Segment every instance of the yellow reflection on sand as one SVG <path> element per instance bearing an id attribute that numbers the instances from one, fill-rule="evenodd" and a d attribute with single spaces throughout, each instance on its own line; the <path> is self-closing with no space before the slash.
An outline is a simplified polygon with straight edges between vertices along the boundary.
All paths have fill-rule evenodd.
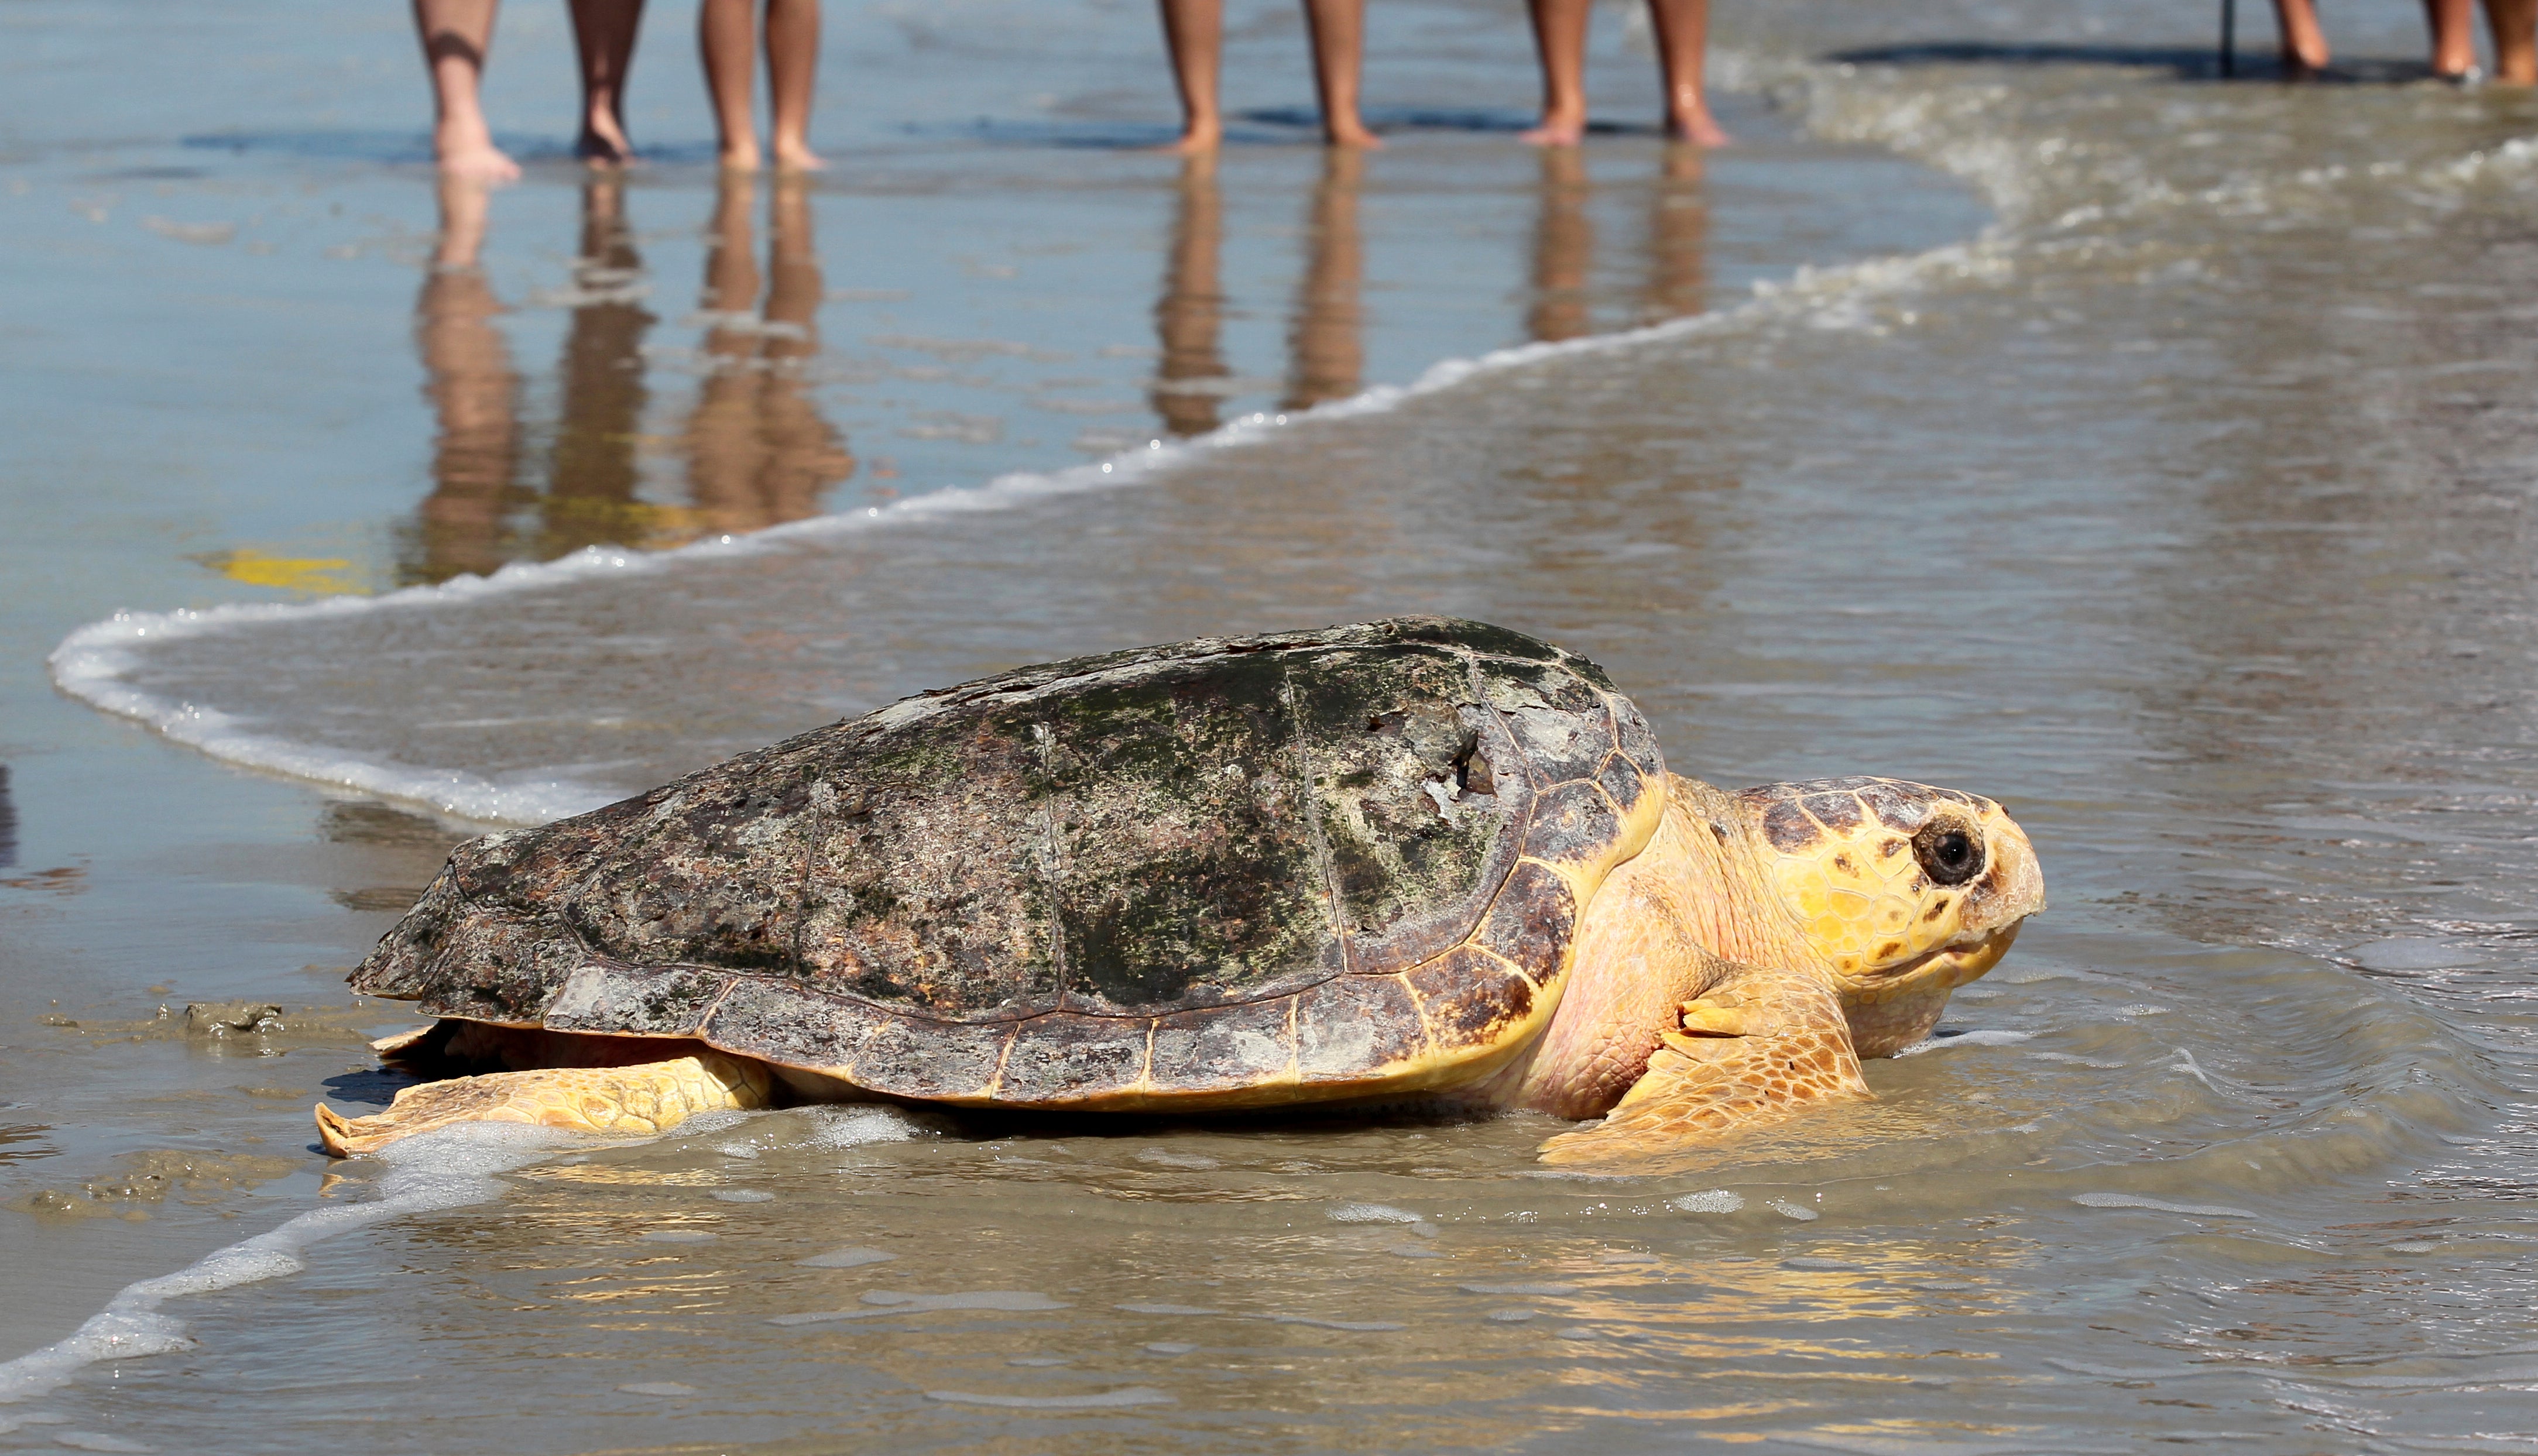
<path id="1" fill-rule="evenodd" d="M 310 595 L 334 595 L 364 593 L 367 589 L 350 574 L 354 563 L 346 558 L 305 558 L 278 556 L 255 548 L 241 548 L 196 555 L 187 558 L 229 578 L 251 585 L 274 587 Z"/>

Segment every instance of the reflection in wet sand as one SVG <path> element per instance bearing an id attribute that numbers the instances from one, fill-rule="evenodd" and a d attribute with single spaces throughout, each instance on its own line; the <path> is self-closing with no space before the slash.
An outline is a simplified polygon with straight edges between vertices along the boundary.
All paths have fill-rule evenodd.
<path id="1" fill-rule="evenodd" d="M 437 581 L 462 572 L 490 572 L 510 557 L 501 540 L 519 469 L 519 376 L 511 364 L 507 344 L 492 320 L 503 310 L 478 264 L 490 205 L 486 189 L 454 178 L 441 184 L 441 243 L 416 303 L 416 335 L 436 426 L 432 471 L 434 488 L 418 510 L 421 561 L 406 563 L 404 580 Z"/>
<path id="2" fill-rule="evenodd" d="M 1363 386 L 1365 318 L 1360 298 L 1366 268 L 1358 209 L 1366 154 L 1350 147 L 1326 151 L 1323 172 L 1314 190 L 1306 230 L 1309 253 L 1291 320 L 1289 383 L 1281 407 L 1295 411 L 1357 394 Z"/>
<path id="3" fill-rule="evenodd" d="M 1704 149 L 1684 144 L 1666 146 L 1650 197 L 1646 284 L 1636 323 L 1647 324 L 1700 313 L 1705 309 L 1707 287 L 1706 248 L 1709 219 L 1704 191 Z"/>
<path id="4" fill-rule="evenodd" d="M 816 514 L 823 492 L 851 476 L 857 463 L 803 390 L 801 365 L 820 352 L 816 315 L 825 293 L 806 193 L 800 184 L 778 184 L 772 198 L 767 295 L 763 311 L 758 307 L 760 283 L 751 234 L 754 182 L 747 176 L 727 172 L 720 187 L 705 267 L 702 306 L 712 321 L 703 348 L 710 366 L 684 439 L 699 534 L 747 532 Z"/>
<path id="5" fill-rule="evenodd" d="M 583 189 L 580 235 L 568 293 L 569 319 L 558 368 L 557 415 L 540 475 L 526 416 L 530 394 L 497 319 L 507 310 L 477 264 L 487 230 L 488 194 L 480 187 L 451 182 L 441 190 L 442 244 L 417 300 L 417 344 L 435 417 L 432 492 L 421 505 L 400 579 L 408 583 L 489 572 L 515 559 L 548 560 L 598 544 L 662 549 L 707 534 L 748 532 L 817 513 L 824 491 L 852 475 L 856 462 L 804 388 L 803 365 L 820 352 L 816 315 L 825 295 L 807 197 L 799 186 L 779 187 L 772 198 L 769 252 L 762 277 L 752 233 L 753 184 L 739 177 L 719 188 L 712 217 L 702 298 L 707 331 L 701 350 L 710 366 L 678 447 L 687 459 L 688 509 L 641 499 L 651 393 L 644 373 L 644 343 L 658 319 L 642 302 L 648 285 L 618 178 L 594 178 Z"/>
<path id="6" fill-rule="evenodd" d="M 1595 222 L 1590 214 L 1595 188 L 1578 149 L 1546 149 L 1539 158 L 1538 194 L 1524 328 L 1528 340 L 1555 343 L 1596 333 Z M 1671 144 L 1660 153 L 1658 169 L 1650 184 L 1643 280 L 1636 305 L 1622 321 L 1638 326 L 1699 314 L 1706 308 L 1708 221 L 1703 149 Z"/>
<path id="7" fill-rule="evenodd" d="M 1540 151 L 1539 200 L 1531 264 L 1531 300 L 1525 319 L 1526 337 L 1537 342 L 1557 342 L 1582 337 L 1592 331 L 1589 283 L 1594 241 L 1593 224 L 1585 211 L 1592 192 L 1581 148 L 1550 147 Z"/>
<path id="8" fill-rule="evenodd" d="M 1223 202 L 1216 175 L 1217 157 L 1211 152 L 1185 158 L 1178 180 L 1175 213 L 1163 293 L 1154 311 L 1161 360 L 1148 396 L 1166 430 L 1178 437 L 1205 433 L 1219 427 L 1220 402 L 1232 375 L 1222 354 L 1221 335 L 1226 300 L 1222 289 Z"/>
<path id="9" fill-rule="evenodd" d="M 1662 1202 L 1674 1185 L 1638 1178 L 1587 1188 L 1507 1180 L 1527 1125 L 1479 1125 L 1435 1142 L 1393 1130 L 1178 1128 L 1171 1139 L 1190 1168 L 1158 1162 L 1152 1136 L 991 1135 L 949 1119 L 812 1107 L 518 1170 L 501 1220 L 411 1224 L 390 1257 L 422 1275 L 381 1291 L 391 1319 L 435 1334 L 412 1352 L 417 1367 L 440 1379 L 484 1348 L 537 1352 L 609 1376 L 742 1388 L 830 1445 L 906 1444 L 934 1419 L 908 1393 L 952 1386 L 1017 1405 L 1075 1400 L 1148 1381 L 1200 1422 L 1264 1422 L 1289 1446 L 1325 1447 L 1343 1423 L 1366 1445 L 1488 1444 L 1493 1424 L 1575 1430 L 1581 1419 L 1740 1423 L 1811 1410 L 1837 1391 L 1873 1405 L 1884 1391 L 1939 1386 L 1991 1411 L 2028 1379 L 1988 1333 L 2021 1308 L 2018 1283 L 2036 1248 L 1983 1227 L 1942 1226 L 1917 1236 L 1858 1229 L 1791 1242 L 1788 1220 L 1764 1208 L 1683 1221 Z M 1401 1227 L 1335 1219 L 1336 1200 L 1361 1195 L 1402 1200 L 1436 1222 L 1403 1261 Z M 1107 1450 L 1102 1440 L 994 1442 L 968 1431 L 962 1449 Z M 555 1444 L 558 1416 L 521 1410 L 523 1450 Z M 851 1201 L 858 1247 L 835 1257 L 839 1202 Z M 489 1296 L 504 1308 L 495 1332 L 466 1313 Z M 304 1340 L 334 1311 L 321 1304 L 293 1322 Z M 574 1412 L 572 1421 L 636 1423 L 644 1414 Z M 1491 1399 L 1472 1399 L 1474 1364 L 1492 1370 Z M 1179 1445 L 1217 1449 L 1185 1425 Z"/>
<path id="10" fill-rule="evenodd" d="M 636 495 L 639 478 L 636 455 L 647 393 L 640 348 L 656 317 L 639 302 L 646 289 L 634 232 L 625 216 L 622 181 L 602 174 L 585 184 L 580 244 L 572 274 L 574 306 L 560 365 L 561 409 L 551 450 L 540 557 L 553 557 L 597 544 L 642 544 Z"/>
<path id="11" fill-rule="evenodd" d="M 1232 311 L 1224 285 L 1225 204 L 1214 156 L 1185 159 L 1176 186 L 1162 287 L 1153 311 L 1160 359 L 1147 397 L 1165 431 L 1179 438 L 1203 434 L 1222 425 L 1223 400 L 1236 388 L 1236 374 L 1226 359 L 1223 330 Z M 1355 396 L 1367 386 L 1367 313 L 1362 299 L 1369 269 L 1361 215 L 1367 158 L 1362 152 L 1328 153 L 1306 209 L 1302 265 L 1289 313 L 1283 409 L 1300 410 Z M 1534 223 L 1526 241 L 1528 277 L 1519 323 L 1524 338 L 1539 343 L 1587 337 L 1596 331 L 1594 186 L 1578 149 L 1550 149 L 1539 156 Z M 1607 310 L 1635 325 L 1699 314 L 1707 306 L 1709 224 L 1703 150 L 1678 144 L 1661 149 L 1649 190 L 1643 277 L 1635 303 L 1606 298 Z"/>

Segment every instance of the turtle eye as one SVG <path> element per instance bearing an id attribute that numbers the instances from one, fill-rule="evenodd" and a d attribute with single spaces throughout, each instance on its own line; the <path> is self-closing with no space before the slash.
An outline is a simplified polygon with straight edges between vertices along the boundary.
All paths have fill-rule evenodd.
<path id="1" fill-rule="evenodd" d="M 1940 821 L 1926 827 L 1913 836 L 1912 843 L 1917 861 L 1930 880 L 1941 885 L 1960 885 L 1972 878 L 1982 867 L 1982 850 L 1976 838 L 1964 827 L 1952 822 Z"/>

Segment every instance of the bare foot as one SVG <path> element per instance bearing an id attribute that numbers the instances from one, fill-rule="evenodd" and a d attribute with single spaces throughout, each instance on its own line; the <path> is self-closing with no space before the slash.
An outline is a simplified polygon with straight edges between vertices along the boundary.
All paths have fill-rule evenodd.
<path id="1" fill-rule="evenodd" d="M 1584 115 L 1552 115 L 1547 113 L 1538 125 L 1520 134 L 1519 140 L 1527 144 L 1540 147 L 1565 147 L 1580 145 L 1586 132 Z"/>
<path id="2" fill-rule="evenodd" d="M 480 128 L 443 128 L 435 133 L 434 150 L 437 165 L 445 175 L 485 183 L 501 183 L 516 180 L 520 174 L 520 167 L 493 144 L 489 136 Z"/>
<path id="3" fill-rule="evenodd" d="M 1169 155 L 1193 156 L 1215 153 L 1221 145 L 1222 137 L 1221 123 L 1192 121 L 1175 141 L 1155 149 L 1159 153 Z"/>
<path id="4" fill-rule="evenodd" d="M 1361 123 L 1345 123 L 1327 128 L 1325 138 L 1326 145 L 1365 150 L 1381 150 L 1386 145 L 1377 135 Z"/>
<path id="5" fill-rule="evenodd" d="M 763 158 L 754 138 L 743 141 L 724 145 L 718 155 L 719 166 L 727 171 L 755 173 L 763 168 Z"/>
<path id="6" fill-rule="evenodd" d="M 1667 136 L 1675 140 L 1705 148 L 1717 148 L 1733 145 L 1733 139 L 1703 108 L 1698 112 L 1670 117 L 1666 127 Z"/>
<path id="7" fill-rule="evenodd" d="M 773 144 L 774 165 L 779 172 L 806 172 L 824 170 L 827 165 L 826 162 L 810 149 L 804 140 L 778 140 Z"/>
<path id="8" fill-rule="evenodd" d="M 575 148 L 576 154 L 595 169 L 624 166 L 634 161 L 634 149 L 622 126 L 613 115 L 602 112 L 587 116 Z"/>
<path id="9" fill-rule="evenodd" d="M 2305 81 L 2314 79 L 2323 73 L 2332 56 L 2321 33 L 2316 33 L 2313 20 L 2308 28 L 2309 33 L 2287 36 L 2280 52 L 2281 76 L 2288 81 Z"/>

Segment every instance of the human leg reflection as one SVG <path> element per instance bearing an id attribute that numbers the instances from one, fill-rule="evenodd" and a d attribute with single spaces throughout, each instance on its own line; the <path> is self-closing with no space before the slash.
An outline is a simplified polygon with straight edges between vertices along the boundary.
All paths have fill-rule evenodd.
<path id="1" fill-rule="evenodd" d="M 465 572 L 492 572 L 509 557 L 503 539 L 504 519 L 524 493 L 516 485 L 521 453 L 518 421 L 521 382 L 494 317 L 504 310 L 477 264 L 490 207 L 484 186 L 461 176 L 445 175 L 439 188 L 441 240 L 417 299 L 415 336 L 436 424 L 431 469 L 433 489 L 419 509 L 421 560 L 408 562 L 401 574 L 407 579 L 436 582 Z"/>
<path id="2" fill-rule="evenodd" d="M 1359 393 L 1364 368 L 1363 314 L 1360 298 L 1364 269 L 1358 199 L 1367 158 L 1357 149 L 1335 148 L 1325 153 L 1322 176 L 1315 188 L 1307 229 L 1309 257 L 1291 319 L 1289 383 L 1281 408 L 1299 410 Z"/>
<path id="3" fill-rule="evenodd" d="M 560 415 L 552 450 L 541 555 L 551 557 L 595 544 L 647 545 L 649 513 L 637 502 L 638 443 L 648 393 L 643 373 L 642 343 L 656 317 L 640 303 L 642 263 L 624 214 L 622 182 L 612 174 L 595 176 L 584 185 L 580 247 L 573 271 L 575 299 L 560 364 Z"/>
<path id="4" fill-rule="evenodd" d="M 1530 300 L 1525 322 L 1528 337 L 1537 342 L 1555 342 L 1583 336 L 1592 330 L 1588 287 L 1594 242 L 1592 224 L 1585 211 L 1591 189 L 1582 155 L 1574 148 L 1553 147 L 1541 152 L 1537 219 L 1533 243 Z"/>
<path id="5" fill-rule="evenodd" d="M 774 189 L 766 298 L 763 312 L 752 230 L 756 187 L 746 172 L 724 173 L 711 226 L 701 301 L 709 321 L 703 351 L 708 368 L 684 437 L 689 487 L 699 525 L 706 534 L 746 532 L 816 514 L 824 492 L 852 475 L 857 463 L 803 387 L 802 365 L 818 354 L 817 312 L 825 295 L 807 191 L 796 183 L 781 183 Z"/>
<path id="6" fill-rule="evenodd" d="M 1220 279 L 1223 222 L 1214 152 L 1198 152 L 1184 157 L 1178 181 L 1174 224 L 1162 294 L 1154 309 L 1160 359 L 1149 398 L 1167 431 L 1181 436 L 1201 434 L 1217 429 L 1224 382 L 1230 375 L 1220 345 L 1224 302 Z"/>
<path id="7" fill-rule="evenodd" d="M 1646 284 L 1639 320 L 1646 324 L 1703 312 L 1706 302 L 1705 252 L 1707 218 L 1703 182 L 1704 153 L 1696 146 L 1677 143 L 1666 148 L 1651 198 Z"/>

